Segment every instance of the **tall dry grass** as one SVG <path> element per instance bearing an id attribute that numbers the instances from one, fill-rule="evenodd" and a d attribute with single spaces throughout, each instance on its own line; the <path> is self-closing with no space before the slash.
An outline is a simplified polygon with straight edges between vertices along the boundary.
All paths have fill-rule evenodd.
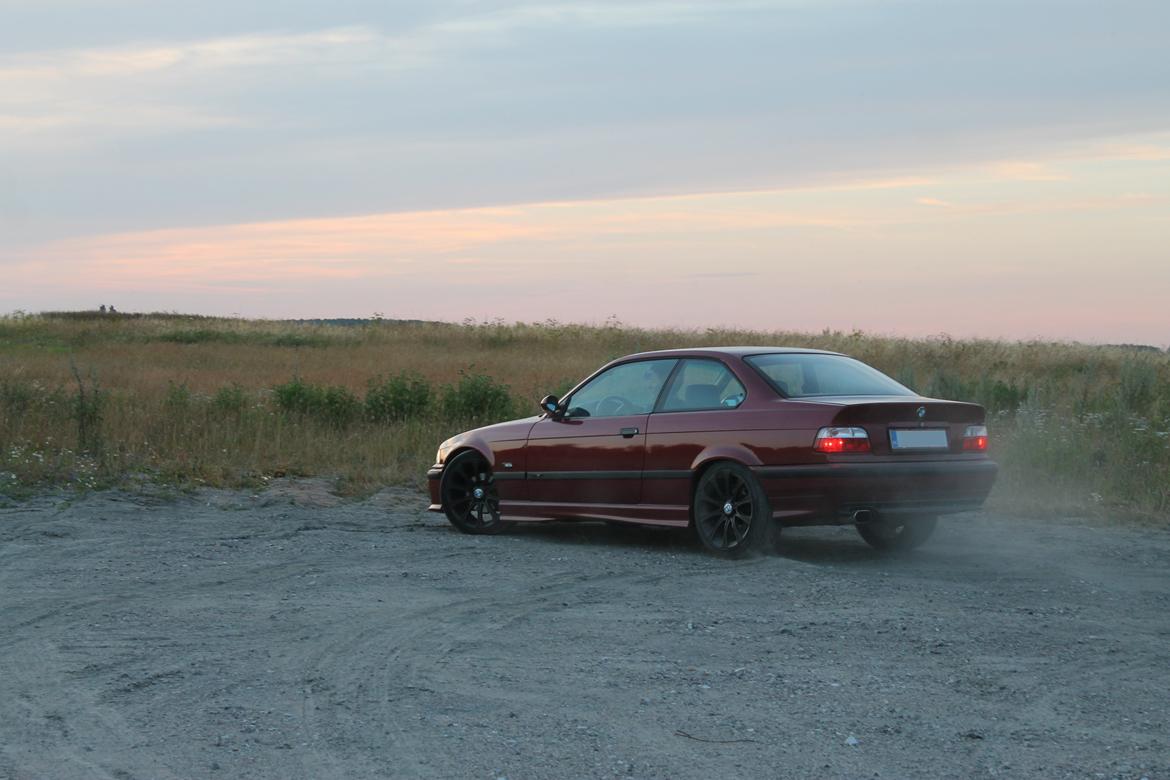
<path id="1" fill-rule="evenodd" d="M 1170 516 L 1170 356 L 1160 350 L 1044 342 L 893 338 L 854 333 L 641 330 L 612 324 L 603 327 L 557 324 L 355 322 L 344 325 L 160 315 L 59 314 L 0 317 L 0 491 L 14 492 L 47 482 L 91 487 L 132 478 L 158 479 L 181 484 L 254 485 L 281 473 L 336 475 L 344 489 L 355 493 L 383 483 L 419 484 L 438 442 L 473 422 L 464 403 L 444 403 L 443 388 L 486 376 L 507 385 L 510 400 L 495 416 L 535 413 L 535 401 L 547 392 L 558 392 L 609 359 L 635 351 L 695 345 L 757 344 L 816 347 L 852 354 L 925 394 L 975 401 L 986 406 L 1001 477 L 991 502 L 1000 508 Z M 332 389 L 335 404 L 362 403 L 372 382 L 411 373 L 432 390 L 430 406 L 406 417 L 370 416 L 355 407 L 340 418 L 283 410 L 274 390 L 296 378 L 308 388 Z M 78 442 L 80 389 L 98 400 L 97 441 Z"/>

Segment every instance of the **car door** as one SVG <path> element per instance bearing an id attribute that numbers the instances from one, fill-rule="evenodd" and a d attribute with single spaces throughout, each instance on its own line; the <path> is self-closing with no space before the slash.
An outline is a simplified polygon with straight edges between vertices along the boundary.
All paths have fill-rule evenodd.
<path id="1" fill-rule="evenodd" d="M 643 472 L 642 503 L 664 506 L 686 506 L 690 503 L 691 465 L 699 454 L 710 447 L 733 446 L 741 442 L 743 435 L 735 421 L 736 411 L 746 398 L 746 390 L 743 384 L 723 362 L 708 358 L 686 358 L 675 371 L 648 422 Z"/>
<path id="2" fill-rule="evenodd" d="M 618 364 L 595 376 L 563 402 L 567 413 L 561 418 L 547 417 L 537 422 L 530 431 L 527 448 L 527 497 L 529 501 L 554 504 L 631 505 L 640 501 L 647 421 L 665 382 L 677 362 L 673 359 L 651 359 Z"/>

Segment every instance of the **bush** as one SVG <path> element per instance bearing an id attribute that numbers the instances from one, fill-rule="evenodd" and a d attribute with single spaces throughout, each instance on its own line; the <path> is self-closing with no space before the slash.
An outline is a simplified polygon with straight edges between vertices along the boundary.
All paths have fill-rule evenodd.
<path id="1" fill-rule="evenodd" d="M 483 422 L 493 422 L 506 419 L 514 413 L 515 405 L 511 397 L 509 386 L 497 382 L 489 376 L 480 374 L 461 373 L 460 380 L 456 386 L 444 385 L 441 405 L 444 416 L 451 420 Z"/>
<path id="2" fill-rule="evenodd" d="M 1122 410 L 1136 414 L 1144 414 L 1149 408 L 1158 390 L 1158 377 L 1156 367 L 1152 361 L 1146 360 L 1128 359 L 1121 364 L 1117 394 L 1119 404 Z"/>
<path id="3" fill-rule="evenodd" d="M 977 400 L 991 413 L 1006 412 L 1015 413 L 1028 397 L 1028 390 L 1026 386 L 1018 386 L 1013 382 L 1006 382 L 997 379 L 993 381 L 985 379 L 981 382 L 979 395 Z"/>
<path id="4" fill-rule="evenodd" d="M 77 385 L 77 392 L 73 399 L 72 408 L 73 417 L 77 423 L 78 451 L 97 456 L 101 454 L 104 444 L 101 431 L 107 395 L 100 387 L 91 370 L 87 378 L 83 376 L 74 364 L 72 368 Z"/>
<path id="5" fill-rule="evenodd" d="M 358 398 L 347 388 L 339 386 L 331 386 L 324 389 L 320 409 L 317 415 L 337 427 L 344 427 L 349 425 L 361 416 L 362 405 Z"/>
<path id="6" fill-rule="evenodd" d="M 426 411 L 430 404 L 432 392 L 429 383 L 420 375 L 412 373 L 402 373 L 386 380 L 380 379 L 370 380 L 365 401 L 365 411 L 367 419 L 374 422 L 383 423 L 398 421 L 420 416 Z"/>
<path id="7" fill-rule="evenodd" d="M 250 400 L 246 391 L 241 385 L 235 383 L 231 385 L 222 387 L 217 391 L 212 400 L 212 404 L 218 411 L 228 413 L 240 413 L 246 409 Z"/>
<path id="8" fill-rule="evenodd" d="M 243 340 L 240 334 L 232 331 L 206 328 L 196 328 L 192 329 L 180 329 L 162 333 L 158 337 L 159 341 L 182 344 L 225 343 L 239 343 Z"/>
<path id="9" fill-rule="evenodd" d="M 328 346 L 329 340 L 322 336 L 310 334 L 294 333 L 281 333 L 270 338 L 267 342 L 273 346 L 282 347 L 319 347 Z"/>
<path id="10" fill-rule="evenodd" d="M 9 380 L 5 380 L 0 383 L 0 407 L 15 418 L 26 414 L 32 407 L 37 399 L 37 395 L 33 386 Z"/>
<path id="11" fill-rule="evenodd" d="M 169 412 L 176 413 L 180 413 L 186 411 L 190 405 L 192 400 L 192 395 L 185 383 L 177 384 L 170 380 L 164 402 Z"/>
<path id="12" fill-rule="evenodd" d="M 320 389 L 312 385 L 305 383 L 300 378 L 295 378 L 289 382 L 274 387 L 274 395 L 277 406 L 281 411 L 288 413 L 308 414 L 319 405 L 318 397 Z"/>
<path id="13" fill-rule="evenodd" d="M 345 387 L 337 386 L 322 387 L 309 384 L 297 378 L 273 389 L 278 408 L 287 413 L 292 413 L 317 418 L 339 428 L 347 426 L 356 420 L 361 414 L 362 405 L 355 395 Z"/>

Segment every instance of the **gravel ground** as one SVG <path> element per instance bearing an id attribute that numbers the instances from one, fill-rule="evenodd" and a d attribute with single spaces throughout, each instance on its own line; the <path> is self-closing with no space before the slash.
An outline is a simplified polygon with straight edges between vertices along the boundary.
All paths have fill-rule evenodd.
<path id="1" fill-rule="evenodd" d="M 850 528 L 788 531 L 780 553 L 739 562 L 712 559 L 681 533 L 582 524 L 529 527 L 492 538 L 457 534 L 414 493 L 388 490 L 362 502 L 340 502 L 314 483 L 298 483 L 259 494 L 212 492 L 170 500 L 104 492 L 74 501 L 48 496 L 0 509 L 0 778 L 444 778 L 983 777 L 1170 778 L 1170 532 L 982 515 L 945 518 L 934 540 L 912 557 L 888 559 L 869 550 Z"/>

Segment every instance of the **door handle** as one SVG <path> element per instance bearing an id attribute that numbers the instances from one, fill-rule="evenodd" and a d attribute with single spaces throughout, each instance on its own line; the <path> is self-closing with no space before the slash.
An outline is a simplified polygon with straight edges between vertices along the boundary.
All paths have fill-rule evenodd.
<path id="1" fill-rule="evenodd" d="M 635 427 L 627 427 L 621 429 L 620 433 L 623 438 L 631 438 L 639 433 L 639 429 Z"/>

